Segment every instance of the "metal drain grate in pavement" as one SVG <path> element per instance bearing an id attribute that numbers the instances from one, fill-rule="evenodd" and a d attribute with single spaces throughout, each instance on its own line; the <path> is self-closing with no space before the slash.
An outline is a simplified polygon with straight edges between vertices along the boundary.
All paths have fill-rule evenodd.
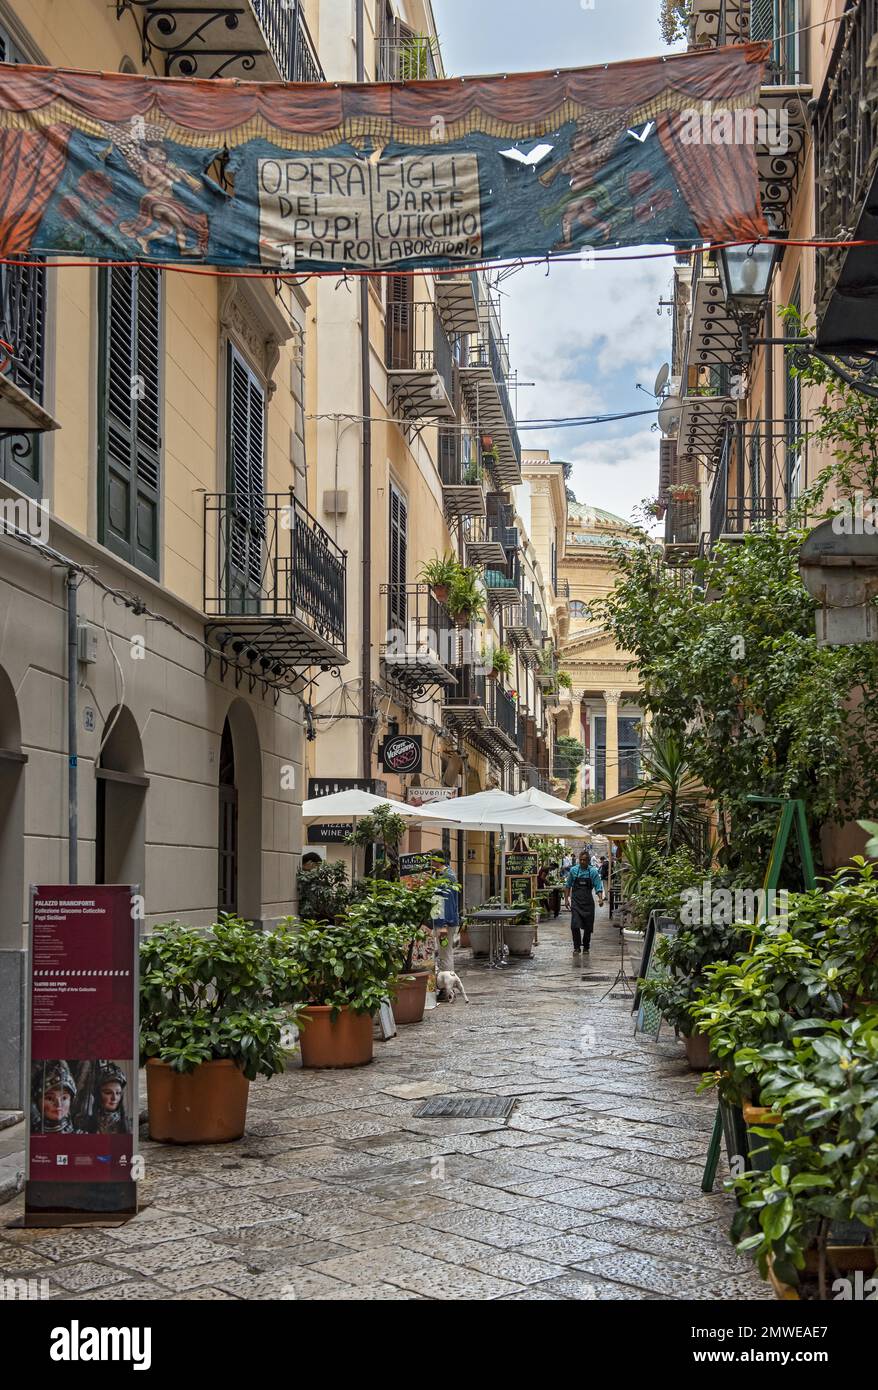
<path id="1" fill-rule="evenodd" d="M 436 1118 L 440 1117 L 472 1119 L 491 1118 L 507 1118 L 516 1104 L 516 1097 L 480 1097 L 472 1098 L 448 1096 L 438 1096 L 426 1100 L 415 1109 L 414 1118 Z"/>
<path id="2" fill-rule="evenodd" d="M 608 983 L 616 978 L 607 974 L 584 974 L 580 977 L 583 981 L 591 983 Z"/>

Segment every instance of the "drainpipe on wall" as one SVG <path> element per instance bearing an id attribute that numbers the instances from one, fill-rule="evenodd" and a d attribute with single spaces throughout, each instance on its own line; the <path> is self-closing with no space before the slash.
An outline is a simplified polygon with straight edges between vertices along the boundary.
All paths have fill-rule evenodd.
<path id="1" fill-rule="evenodd" d="M 77 577 L 74 569 L 68 569 L 66 577 L 67 623 L 67 691 L 68 759 L 68 882 L 75 885 L 78 881 L 78 786 L 77 741 Z"/>
<path id="2" fill-rule="evenodd" d="M 372 457 L 370 346 L 369 333 L 369 290 L 367 277 L 360 276 L 360 336 L 363 428 L 362 447 L 361 595 L 362 633 L 361 675 L 362 695 L 362 777 L 370 778 L 372 754 L 371 601 L 372 568 L 371 561 L 371 513 Z M 364 83 L 366 78 L 365 69 L 364 0 L 356 0 L 356 50 L 357 82 Z"/>

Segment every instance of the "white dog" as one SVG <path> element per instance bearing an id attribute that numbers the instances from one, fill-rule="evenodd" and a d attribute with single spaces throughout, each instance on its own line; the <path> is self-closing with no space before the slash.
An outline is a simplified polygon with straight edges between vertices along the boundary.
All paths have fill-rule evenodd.
<path id="1" fill-rule="evenodd" d="M 469 1000 L 461 980 L 455 972 L 449 971 L 438 972 L 437 981 L 438 988 L 446 994 L 449 1002 L 454 1002 L 456 992 L 459 991 L 468 1005 Z"/>

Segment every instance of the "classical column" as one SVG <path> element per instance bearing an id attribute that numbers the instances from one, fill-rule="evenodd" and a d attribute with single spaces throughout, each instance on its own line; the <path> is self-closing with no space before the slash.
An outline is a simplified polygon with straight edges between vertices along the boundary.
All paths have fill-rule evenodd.
<path id="1" fill-rule="evenodd" d="M 621 694 L 620 690 L 608 690 L 603 692 L 606 708 L 606 798 L 616 797 L 619 791 L 619 753 L 618 730 L 618 708 Z"/>

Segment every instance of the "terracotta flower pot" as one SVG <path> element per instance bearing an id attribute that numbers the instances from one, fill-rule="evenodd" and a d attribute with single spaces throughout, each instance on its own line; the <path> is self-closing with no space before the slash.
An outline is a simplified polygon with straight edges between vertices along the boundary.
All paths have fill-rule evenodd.
<path id="1" fill-rule="evenodd" d="M 469 949 L 471 945 L 470 935 L 468 927 L 462 927 L 460 931 L 459 940 L 459 945 L 461 949 Z"/>
<path id="2" fill-rule="evenodd" d="M 220 1143 L 239 1139 L 244 1133 L 250 1082 L 236 1063 L 227 1059 L 201 1063 L 192 1073 L 178 1073 L 168 1064 L 157 1059 L 148 1059 L 146 1066 L 149 1129 L 151 1140 L 170 1143 Z"/>
<path id="3" fill-rule="evenodd" d="M 440 604 L 445 604 L 449 596 L 450 588 L 448 584 L 436 584 L 432 586 L 432 591 L 435 598 Z"/>
<path id="4" fill-rule="evenodd" d="M 303 1068 L 340 1068 L 364 1065 L 373 1060 L 373 1029 L 372 1018 L 368 1013 L 356 1014 L 344 1007 L 333 1022 L 330 1006 L 306 1006 L 302 1011 L 303 1026 L 300 1035 L 300 1047 Z"/>
<path id="5" fill-rule="evenodd" d="M 397 1025 L 418 1023 L 422 1021 L 425 1010 L 427 988 L 430 972 L 425 970 L 410 971 L 399 979 L 396 996 L 393 1002 L 394 1017 Z"/>
<path id="6" fill-rule="evenodd" d="M 703 1034 L 694 1034 L 684 1039 L 686 1054 L 690 1069 L 697 1071 L 704 1071 L 708 1069 L 710 1064 L 709 1039 Z"/>

